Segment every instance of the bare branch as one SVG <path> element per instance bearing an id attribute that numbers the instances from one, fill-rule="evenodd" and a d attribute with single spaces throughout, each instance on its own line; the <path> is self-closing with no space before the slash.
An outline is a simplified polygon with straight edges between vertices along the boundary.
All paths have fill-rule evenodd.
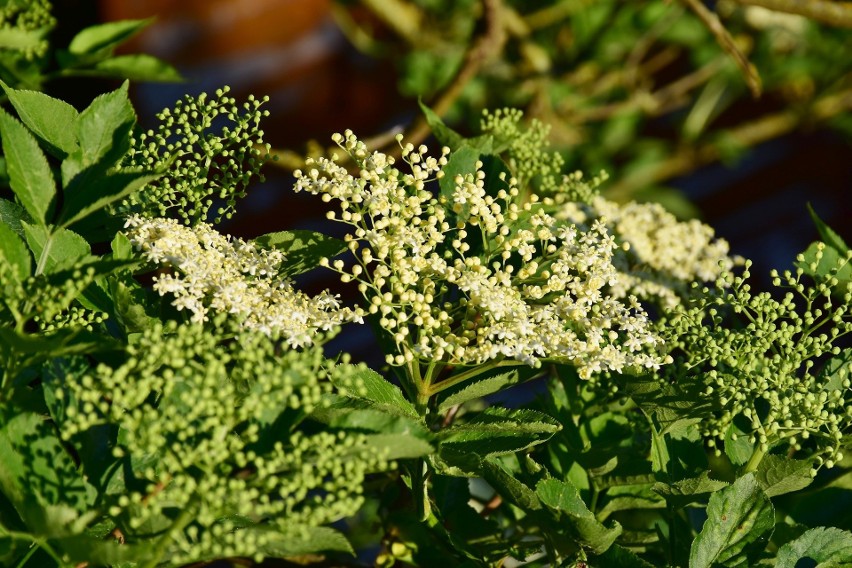
<path id="1" fill-rule="evenodd" d="M 739 4 L 758 6 L 776 11 L 800 15 L 833 26 L 848 28 L 852 28 L 852 2 L 835 2 L 823 0 L 736 0 Z"/>
<path id="2" fill-rule="evenodd" d="M 688 7 L 697 15 L 714 36 L 719 44 L 734 60 L 741 69 L 746 82 L 754 97 L 758 98 L 762 91 L 761 79 L 756 69 L 736 45 L 734 39 L 723 25 L 716 14 L 710 10 L 699 0 L 683 0 Z"/>

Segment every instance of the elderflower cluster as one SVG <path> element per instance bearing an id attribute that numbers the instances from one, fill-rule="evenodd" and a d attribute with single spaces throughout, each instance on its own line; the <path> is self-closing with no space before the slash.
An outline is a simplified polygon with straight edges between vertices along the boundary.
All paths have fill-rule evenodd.
<path id="1" fill-rule="evenodd" d="M 712 448 L 725 437 L 737 417 L 744 417 L 750 426 L 746 433 L 750 442 L 765 451 L 785 440 L 795 452 L 803 450 L 829 468 L 842 458 L 842 445 L 852 431 L 852 383 L 850 379 L 852 351 L 839 347 L 840 339 L 852 332 L 852 285 L 848 286 L 842 298 L 832 296 L 832 287 L 837 285 L 837 279 L 831 277 L 810 287 L 802 283 L 802 271 L 778 273 L 773 271 L 774 285 L 791 290 L 780 300 L 765 292 L 753 294 L 748 282 L 750 261 L 741 277 L 725 272 L 717 283 L 713 295 L 708 289 L 694 307 L 681 309 L 672 320 L 663 323 L 669 345 L 682 353 L 671 370 L 676 381 L 698 381 L 706 396 L 719 411 L 701 421 L 700 427 Z M 834 275 L 852 260 L 852 253 L 838 261 L 833 270 Z M 731 315 L 744 318 L 742 322 L 730 322 Z"/>
<path id="2" fill-rule="evenodd" d="M 55 397 L 62 408 L 60 433 L 72 445 L 93 428 L 114 427 L 120 434 L 109 450 L 116 463 L 109 483 L 128 483 L 121 491 L 104 493 L 100 508 L 126 538 L 141 542 L 150 537 L 151 527 L 170 527 L 158 546 L 165 544 L 169 564 L 181 565 L 216 557 L 250 556 L 260 561 L 263 551 L 285 537 L 302 541 L 309 536 L 305 531 L 355 513 L 360 505 L 364 474 L 385 469 L 389 463 L 359 436 L 326 432 L 309 435 L 280 426 L 281 417 L 289 413 L 286 423 L 322 404 L 331 387 L 320 348 L 281 351 L 277 342 L 259 333 L 245 333 L 229 340 L 226 322 L 212 330 L 199 325 L 170 323 L 152 326 L 126 347 L 126 358 L 120 364 L 72 367 L 62 371 Z"/>
<path id="3" fill-rule="evenodd" d="M 741 259 L 729 256 L 729 244 L 723 239 L 716 239 L 712 228 L 697 220 L 681 221 L 657 203 L 642 203 L 632 202 L 622 205 L 596 195 L 587 205 L 570 202 L 561 206 L 558 216 L 577 224 L 589 224 L 603 220 L 611 234 L 624 245 L 615 256 L 613 261 L 618 270 L 616 281 L 610 289 L 610 293 L 617 297 L 626 297 L 632 294 L 644 300 L 654 301 L 666 309 L 672 309 L 690 296 L 693 282 L 714 282 L 723 272 L 731 270 Z"/>
<path id="4" fill-rule="evenodd" d="M 369 151 L 350 131 L 332 138 L 357 161 L 361 171 L 353 176 L 333 159 L 307 160 L 306 171 L 297 171 L 295 190 L 321 194 L 324 200 L 339 199 L 342 213 L 329 216 L 353 227 L 347 238 L 358 262 L 348 269 L 340 259 L 329 265 L 347 281 L 355 280 L 370 303 L 369 310 L 397 345 L 397 355 L 388 355 L 388 362 L 397 365 L 439 362 L 455 365 L 510 359 L 537 366 L 544 359 L 573 364 L 584 378 L 601 371 L 620 371 L 626 368 L 657 368 L 665 359 L 657 354 L 660 341 L 636 298 L 617 299 L 607 292 L 619 275 L 612 261 L 617 245 L 601 222 L 584 231 L 546 214 L 539 204 L 518 205 L 516 179 L 506 180 L 504 189 L 486 188 L 481 162 L 472 172 L 456 175 L 448 191 L 436 198 L 424 185 L 430 180 L 443 177 L 450 150 L 444 149 L 440 158 L 428 157 L 425 146 L 402 145 L 402 158 L 409 172 L 398 170 L 392 157 Z"/>
<path id="5" fill-rule="evenodd" d="M 153 289 L 161 295 L 172 294 L 175 298 L 173 305 L 179 310 L 191 312 L 191 321 L 198 323 L 208 320 L 208 312 L 233 314 L 240 320 L 242 327 L 285 339 L 291 347 L 310 345 L 318 334 L 350 321 L 361 321 L 361 311 L 340 307 L 337 297 L 327 292 L 311 297 L 295 289 L 291 281 L 278 276 L 278 267 L 286 257 L 281 251 L 260 249 L 253 243 L 222 235 L 203 222 L 190 229 L 171 219 L 148 219 L 134 214 L 127 219 L 125 227 L 129 240 L 152 263 L 173 266 L 174 272 L 156 276 Z"/>
<path id="6" fill-rule="evenodd" d="M 260 120 L 269 113 L 259 109 L 269 98 L 258 99 L 252 96 L 240 106 L 233 97 L 228 97 L 229 87 L 216 90 L 213 99 L 203 93 L 197 97 L 187 96 L 176 103 L 175 109 L 166 109 L 157 115 L 160 124 L 157 130 L 150 130 L 133 136 L 130 149 L 121 164 L 125 170 L 140 167 L 155 170 L 167 170 L 163 176 L 146 184 L 143 190 L 132 194 L 122 203 L 120 209 L 122 213 L 136 212 L 151 217 L 164 217 L 171 213 L 188 224 L 207 220 L 210 210 L 218 200 L 220 204 L 212 220 L 214 224 L 233 216 L 236 200 L 245 196 L 248 185 L 255 177 L 263 181 L 260 171 L 268 156 L 269 146 L 263 142 L 263 132 L 259 126 Z"/>

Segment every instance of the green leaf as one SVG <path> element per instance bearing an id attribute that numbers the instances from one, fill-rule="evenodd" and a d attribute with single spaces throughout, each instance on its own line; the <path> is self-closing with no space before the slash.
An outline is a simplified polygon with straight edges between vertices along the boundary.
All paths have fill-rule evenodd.
<path id="1" fill-rule="evenodd" d="M 764 456 L 755 472 L 755 477 L 762 488 L 767 497 L 773 497 L 805 488 L 813 482 L 813 478 L 811 474 L 813 463 L 805 460 L 797 460 L 770 454 Z"/>
<path id="2" fill-rule="evenodd" d="M 670 484 L 659 482 L 652 487 L 652 490 L 660 495 L 674 508 L 681 508 L 689 504 L 700 500 L 702 496 L 710 493 L 714 493 L 730 485 L 725 482 L 709 478 L 709 472 L 703 472 L 699 477 L 680 480 Z"/>
<path id="3" fill-rule="evenodd" d="M 561 428 L 558 421 L 547 415 L 533 410 L 490 407 L 465 422 L 456 424 L 440 432 L 442 451 L 446 449 L 454 453 L 469 453 L 484 457 L 514 453 L 542 443 L 548 439 Z"/>
<path id="4" fill-rule="evenodd" d="M 753 474 L 749 473 L 735 481 L 732 485 L 712 495 L 707 508 L 707 519 L 701 531 L 692 543 L 690 554 L 689 568 L 709 568 L 713 566 L 752 566 L 754 557 L 763 550 L 775 523 L 774 508 Z"/>
<path id="5" fill-rule="evenodd" d="M 46 536 L 64 536 L 75 529 L 71 525 L 78 524 L 94 500 L 94 489 L 84 481 L 49 424 L 38 414 L 7 405 L 0 419 L 0 489 L 13 504 L 30 529 Z"/>
<path id="6" fill-rule="evenodd" d="M 47 144 L 47 150 L 53 155 L 61 159 L 74 152 L 78 145 L 76 137 L 74 124 L 78 114 L 77 110 L 70 104 L 37 91 L 21 90 L 13 89 L 0 80 L 0 85 L 5 91 L 22 122 L 39 138 Z"/>
<path id="7" fill-rule="evenodd" d="M 354 399 L 340 396 L 330 395 L 326 398 L 332 403 L 315 409 L 310 417 L 331 427 L 367 432 L 384 433 L 401 433 L 414 434 L 424 438 L 430 438 L 429 431 L 424 423 L 419 419 L 396 411 L 392 408 L 376 406 L 363 399 Z"/>
<path id="8" fill-rule="evenodd" d="M 26 240 L 37 262 L 35 274 L 48 274 L 62 268 L 68 267 L 78 260 L 87 256 L 91 253 L 90 245 L 83 237 L 67 229 L 57 228 L 52 231 L 46 227 L 28 224 L 23 222 Z"/>
<path id="9" fill-rule="evenodd" d="M 127 79 L 140 82 L 152 81 L 161 82 L 179 82 L 183 80 L 179 72 L 169 64 L 153 56 L 146 54 L 133 54 L 116 56 L 98 62 L 94 65 L 94 70 L 108 76 Z"/>
<path id="10" fill-rule="evenodd" d="M 403 416 L 420 420 L 420 416 L 413 405 L 406 399 L 399 388 L 371 369 L 362 365 L 358 366 L 350 365 L 352 372 L 339 372 L 333 373 L 331 379 L 342 395 L 367 401 L 372 406 L 386 413 Z M 340 370 L 341 365 L 335 369 Z"/>
<path id="11" fill-rule="evenodd" d="M 489 458 L 480 461 L 476 469 L 481 477 L 487 481 L 502 497 L 525 511 L 532 511 L 542 509 L 542 504 L 536 492 L 509 472 L 496 458 Z"/>
<path id="12" fill-rule="evenodd" d="M 622 532 L 622 526 L 615 521 L 609 529 L 598 521 L 583 501 L 576 488 L 571 483 L 550 478 L 540 481 L 536 487 L 536 493 L 540 500 L 549 508 L 559 513 L 562 522 L 560 526 L 564 526 L 577 540 L 580 545 L 596 554 L 603 554 L 613 543 Z"/>
<path id="13" fill-rule="evenodd" d="M 68 48 L 69 52 L 76 55 L 93 54 L 105 50 L 111 50 L 119 45 L 149 25 L 154 20 L 146 19 L 144 20 L 127 20 L 104 23 L 88 27 L 80 31 L 71 41 Z"/>
<path id="14" fill-rule="evenodd" d="M 611 487 L 607 490 L 605 498 L 602 502 L 604 506 L 597 508 L 597 519 L 603 521 L 613 513 L 620 511 L 634 511 L 642 509 L 651 509 L 666 508 L 666 503 L 657 493 L 653 492 L 650 485 L 623 485 Z"/>
<path id="15" fill-rule="evenodd" d="M 845 254 L 849 249 L 848 245 L 845 242 L 834 230 L 821 220 L 814 210 L 810 203 L 808 203 L 807 208 L 812 220 L 815 225 L 822 240 L 825 244 L 833 248 L 841 254 Z"/>
<path id="16" fill-rule="evenodd" d="M 333 258 L 345 250 L 346 246 L 343 241 L 317 232 L 306 230 L 294 230 L 266 234 L 255 238 L 254 242 L 260 247 L 281 250 L 286 257 L 279 271 L 282 276 L 291 277 L 308 271 L 318 266 L 321 258 Z"/>
<path id="17" fill-rule="evenodd" d="M 460 385 L 461 388 L 449 389 L 440 393 L 438 398 L 439 402 L 438 408 L 438 412 L 445 412 L 454 406 L 462 404 L 466 402 L 484 397 L 516 384 L 519 382 L 519 373 L 515 370 L 471 382 L 465 382 Z"/>
<path id="18" fill-rule="evenodd" d="M 4 223 L 0 222 L 0 262 L 9 262 L 14 268 L 14 274 L 19 282 L 23 282 L 31 273 L 31 256 L 26 244 L 9 226 Z"/>
<path id="19" fill-rule="evenodd" d="M 805 274 L 817 277 L 826 277 L 836 268 L 845 256 L 832 247 L 824 246 L 818 242 L 814 242 L 802 253 L 804 258 L 802 262 L 796 262 L 795 265 L 803 270 Z M 839 286 L 841 290 L 845 290 L 844 284 L 852 280 L 852 263 L 847 262 L 840 269 L 835 276 L 840 282 Z"/>
<path id="20" fill-rule="evenodd" d="M 724 444 L 724 450 L 731 463 L 737 466 L 745 464 L 750 458 L 754 450 L 754 444 L 749 441 L 749 435 L 744 428 L 738 427 L 737 422 L 743 421 L 742 417 L 737 417 L 730 425 L 725 435 Z"/>
<path id="21" fill-rule="evenodd" d="M 399 434 L 382 434 L 367 436 L 365 440 L 366 445 L 374 451 L 388 460 L 407 459 L 425 456 L 433 452 L 433 447 L 426 441 L 419 437 L 408 434 L 397 433 Z"/>
<path id="22" fill-rule="evenodd" d="M 71 159 L 79 162 L 81 171 L 92 164 L 100 164 L 104 170 L 113 165 L 125 155 L 130 146 L 130 134 L 136 122 L 136 115 L 128 96 L 128 84 L 126 80 L 117 90 L 96 97 L 92 102 L 78 117 L 75 124 L 80 146 L 80 153 L 72 155 Z"/>
<path id="23" fill-rule="evenodd" d="M 631 551 L 614 543 L 604 554 L 590 560 L 587 565 L 591 568 L 654 568 L 653 565 L 645 561 Z"/>
<path id="24" fill-rule="evenodd" d="M 79 114 L 75 108 L 64 101 L 59 100 L 37 91 L 27 91 L 15 89 L 0 81 L 0 85 L 4 89 L 19 117 L 27 127 L 47 145 L 47 151 L 58 158 L 63 159 L 77 148 L 77 138 L 74 134 L 74 122 Z"/>
<path id="25" fill-rule="evenodd" d="M 163 173 L 153 174 L 146 172 L 119 171 L 115 173 L 99 175 L 93 179 L 80 175 L 76 176 L 66 190 L 64 205 L 57 222 L 63 227 L 67 227 L 83 219 L 89 215 L 106 207 L 110 204 L 122 199 L 139 190 L 149 183 L 161 177 Z"/>
<path id="26" fill-rule="evenodd" d="M 293 557 L 322 552 L 343 552 L 355 555 L 350 544 L 343 534 L 334 529 L 327 527 L 305 526 L 292 526 L 288 525 L 286 533 L 263 527 L 252 527 L 244 530 L 248 532 L 264 533 L 266 543 L 259 551 L 267 556 L 280 558 Z M 269 534 L 275 532 L 274 536 Z"/>
<path id="27" fill-rule="evenodd" d="M 799 560 L 811 560 L 807 565 L 816 568 L 826 568 L 852 565 L 852 533 L 832 527 L 818 527 L 807 531 L 797 539 L 782 546 L 778 552 L 775 568 L 794 568 L 799 565 Z"/>
<path id="28" fill-rule="evenodd" d="M 23 207 L 12 201 L 0 198 L 0 222 L 6 225 L 22 238 L 24 237 L 24 232 L 20 221 L 26 221 L 32 223 L 32 220 Z"/>
<path id="29" fill-rule="evenodd" d="M 461 135 L 445 125 L 442 119 L 432 110 L 422 102 L 422 100 L 417 101 L 433 134 L 438 141 L 443 145 L 455 150 L 461 147 L 465 140 Z"/>
<path id="30" fill-rule="evenodd" d="M 56 192 L 56 184 L 46 158 L 33 135 L 18 121 L 0 108 L 0 135 L 2 135 L 2 147 L 6 158 L 11 187 L 20 202 L 36 223 L 43 225 L 49 222 Z"/>
<path id="31" fill-rule="evenodd" d="M 439 181 L 440 191 L 441 196 L 447 199 L 450 208 L 452 207 L 453 199 L 456 189 L 456 177 L 471 174 L 475 171 L 475 166 L 480 157 L 480 152 L 466 145 L 461 145 L 458 149 L 451 154 L 446 165 L 443 169 L 444 175 Z"/>

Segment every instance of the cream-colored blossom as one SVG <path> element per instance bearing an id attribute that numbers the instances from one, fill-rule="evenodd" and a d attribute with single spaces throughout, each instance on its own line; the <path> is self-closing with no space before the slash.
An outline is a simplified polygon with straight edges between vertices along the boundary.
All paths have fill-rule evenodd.
<path id="1" fill-rule="evenodd" d="M 560 210 L 559 217 L 575 223 L 589 224 L 599 219 L 604 221 L 608 229 L 624 246 L 614 257 L 613 262 L 618 269 L 618 274 L 609 292 L 616 297 L 625 297 L 632 294 L 644 299 L 659 302 L 665 309 L 673 308 L 688 296 L 693 282 L 712 282 L 739 262 L 738 258 L 729 255 L 729 245 L 725 240 L 715 238 L 713 229 L 697 220 L 681 221 L 658 204 L 630 202 L 622 205 L 598 196 L 592 199 L 590 205 L 567 203 Z"/>
<path id="2" fill-rule="evenodd" d="M 658 355 L 659 339 L 651 330 L 647 315 L 633 298 L 615 298 L 608 292 L 620 275 L 611 261 L 618 246 L 602 222 L 583 231 L 546 213 L 540 204 L 519 205 L 516 179 L 504 180 L 504 188 L 486 187 L 482 163 L 477 163 L 473 171 L 457 175 L 448 186 L 453 189 L 438 197 L 425 189 L 425 181 L 441 178 L 449 157 L 446 148 L 439 159 L 427 157 L 425 146 L 402 145 L 402 158 L 411 174 L 399 170 L 391 157 L 369 151 L 350 131 L 333 139 L 355 159 L 361 170 L 353 176 L 332 159 L 308 160 L 304 171 L 297 171 L 295 188 L 340 201 L 340 212 L 328 216 L 351 226 L 350 241 L 359 263 L 348 269 L 339 260 L 331 265 L 345 281 L 356 280 L 369 303 L 369 311 L 378 316 L 380 326 L 394 339 L 398 351 L 387 358 L 394 365 L 431 364 L 472 365 L 508 359 L 535 365 L 545 360 L 574 364 L 585 378 L 598 371 L 618 371 L 631 367 L 657 368 L 664 360 Z"/>
<path id="3" fill-rule="evenodd" d="M 349 321 L 361 321 L 361 311 L 340 307 L 337 297 L 327 292 L 311 297 L 294 289 L 290 281 L 278 276 L 278 266 L 286 259 L 282 251 L 261 249 L 250 242 L 220 234 L 209 225 L 201 223 L 190 229 L 172 219 L 130 216 L 125 225 L 127 236 L 151 263 L 171 265 L 176 271 L 155 277 L 153 289 L 161 295 L 172 294 L 175 298 L 173 304 L 178 310 L 186 310 L 191 313 L 191 321 L 198 323 L 208 320 L 208 312 L 235 314 L 246 328 L 258 330 L 268 335 L 280 335 L 293 347 L 310 345 L 317 334 Z"/>

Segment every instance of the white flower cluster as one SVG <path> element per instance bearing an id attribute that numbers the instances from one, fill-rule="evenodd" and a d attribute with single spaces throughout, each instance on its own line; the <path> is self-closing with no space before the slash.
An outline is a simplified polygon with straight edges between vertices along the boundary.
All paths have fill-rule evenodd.
<path id="1" fill-rule="evenodd" d="M 352 176 L 333 159 L 308 160 L 305 171 L 296 171 L 296 191 L 306 191 L 341 201 L 341 214 L 328 213 L 354 228 L 347 238 L 358 262 L 348 270 L 340 259 L 332 264 L 345 281 L 355 280 L 370 303 L 369 312 L 378 315 L 380 326 L 394 338 L 399 353 L 388 357 L 390 364 L 401 365 L 441 363 L 455 365 L 512 359 L 536 366 L 543 359 L 574 364 L 584 378 L 601 371 L 618 371 L 630 367 L 657 368 L 664 360 L 657 353 L 660 341 L 635 297 L 622 301 L 608 294 L 607 288 L 617 283 L 618 272 L 611 262 L 617 245 L 601 222 L 584 232 L 545 213 L 538 203 L 518 205 L 516 180 L 506 180 L 504 189 L 486 188 L 481 163 L 469 174 L 455 176 L 450 191 L 437 198 L 424 187 L 429 180 L 442 177 L 450 150 L 444 149 L 440 158 L 428 157 L 424 146 L 403 145 L 402 156 L 412 173 L 401 173 L 390 156 L 368 150 L 350 131 L 332 138 L 361 166 L 359 174 Z"/>
<path id="2" fill-rule="evenodd" d="M 575 223 L 588 224 L 604 220 L 609 231 L 625 245 L 613 260 L 619 272 L 609 292 L 617 297 L 627 297 L 632 294 L 643 299 L 657 301 L 663 308 L 670 309 L 680 304 L 683 298 L 689 297 L 692 282 L 713 282 L 722 274 L 741 262 L 739 258 L 729 256 L 729 244 L 723 239 L 715 239 L 713 229 L 697 220 L 682 222 L 657 203 L 642 203 L 632 202 L 621 205 L 596 195 L 589 205 L 566 203 L 558 216 Z"/>
<path id="3" fill-rule="evenodd" d="M 309 345 L 320 331 L 327 331 L 345 322 L 362 320 L 361 311 L 340 307 L 336 297 L 327 292 L 311 297 L 294 289 L 291 282 L 278 276 L 277 268 L 286 259 L 281 251 L 259 249 L 252 243 L 220 234 L 209 225 L 200 223 L 191 229 L 172 219 L 130 216 L 125 225 L 126 233 L 133 245 L 142 250 L 146 259 L 156 264 L 170 264 L 176 272 L 157 276 L 153 287 L 160 295 L 173 294 L 175 298 L 173 305 L 179 310 L 187 310 L 192 313 L 191 320 L 196 323 L 206 321 L 208 311 L 238 315 L 245 328 L 284 338 L 292 348 Z"/>

